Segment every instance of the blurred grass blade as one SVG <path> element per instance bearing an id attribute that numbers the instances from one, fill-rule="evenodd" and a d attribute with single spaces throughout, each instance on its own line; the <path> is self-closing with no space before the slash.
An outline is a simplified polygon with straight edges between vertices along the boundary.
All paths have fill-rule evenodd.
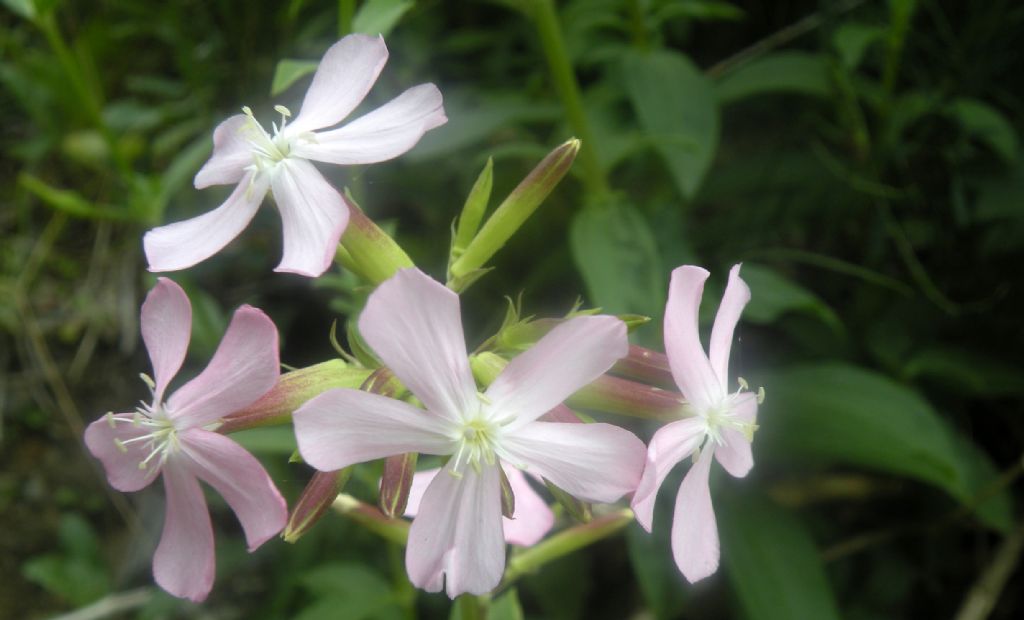
<path id="1" fill-rule="evenodd" d="M 360 7 L 353 20 L 353 32 L 374 35 L 380 35 L 386 37 L 397 24 L 405 13 L 414 7 L 415 3 L 411 0 L 366 0 Z"/>
<path id="2" fill-rule="evenodd" d="M 270 95 L 275 96 L 285 91 L 301 78 L 314 72 L 318 66 L 318 61 L 314 61 L 290 59 L 282 59 L 277 63 L 272 81 Z"/>

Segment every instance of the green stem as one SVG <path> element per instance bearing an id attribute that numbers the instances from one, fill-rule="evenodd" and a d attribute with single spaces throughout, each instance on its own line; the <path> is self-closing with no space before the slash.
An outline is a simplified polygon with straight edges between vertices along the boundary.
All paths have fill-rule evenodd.
<path id="1" fill-rule="evenodd" d="M 486 598 L 470 594 L 462 594 L 456 600 L 460 613 L 461 620 L 486 620 L 488 614 Z"/>
<path id="2" fill-rule="evenodd" d="M 597 158 L 598 146 L 591 131 L 584 108 L 580 91 L 565 45 L 557 13 L 552 0 L 533 0 L 533 16 L 555 86 L 559 93 L 569 122 L 576 136 L 581 139 L 583 146 L 580 156 L 586 192 L 592 198 L 603 197 L 610 192 L 609 184 L 604 171 Z"/>
<path id="3" fill-rule="evenodd" d="M 338 0 L 338 37 L 344 37 L 352 32 L 353 21 L 355 10 L 355 0 Z"/>

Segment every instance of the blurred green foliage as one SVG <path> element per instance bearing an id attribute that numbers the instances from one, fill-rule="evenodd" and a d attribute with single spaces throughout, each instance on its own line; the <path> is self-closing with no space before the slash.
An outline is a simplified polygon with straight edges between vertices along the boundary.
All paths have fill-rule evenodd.
<path id="1" fill-rule="evenodd" d="M 493 196 L 505 196 L 540 157 L 572 135 L 585 143 L 571 175 L 492 262 L 495 268 L 463 296 L 471 346 L 497 331 L 509 297 L 521 293 L 525 314 L 561 316 L 582 292 L 588 305 L 660 318 L 670 268 L 692 261 L 713 270 L 703 311 L 709 323 L 729 265 L 741 261 L 753 294 L 733 350 L 733 371 L 768 390 L 753 451 L 758 465 L 746 480 L 715 479 L 724 569 L 695 588 L 686 585 L 671 563 L 667 532 L 678 471 L 667 482 L 651 537 L 636 529 L 545 567 L 493 601 L 492 618 L 746 617 L 751 619 L 944 617 L 977 593 L 976 580 L 998 560 L 1002 538 L 1018 529 L 1024 433 L 1024 287 L 1024 160 L 1022 156 L 1024 7 L 1012 0 L 779 1 L 655 0 L 346 1 L 292 0 L 284 3 L 6 0 L 0 18 L 1 147 L 0 291 L 0 617 L 35 617 L 90 604 L 125 605 L 127 617 L 365 618 L 446 617 L 450 605 L 442 596 L 413 593 L 403 581 L 401 550 L 333 515 L 292 547 L 278 541 L 247 557 L 231 515 L 217 512 L 219 576 L 213 596 L 201 609 L 152 591 L 148 565 L 160 524 L 159 492 L 115 494 L 80 447 L 83 424 L 139 397 L 138 304 L 148 285 L 139 239 L 148 227 L 204 212 L 226 196 L 217 190 L 193 191 L 188 182 L 209 153 L 212 126 L 245 103 L 262 115 L 275 103 L 295 103 L 325 47 L 350 30 L 387 34 L 391 58 L 368 107 L 426 80 L 440 85 L 450 121 L 397 161 L 331 173 L 377 222 L 393 222 L 397 239 L 420 266 L 442 276 L 451 226 L 486 161 L 493 158 Z M 329 275 L 317 283 L 270 272 L 280 251 L 275 215 L 265 208 L 242 238 L 212 260 L 173 277 L 187 288 L 196 311 L 193 355 L 199 364 L 216 346 L 231 308 L 248 301 L 266 309 L 282 329 L 284 362 L 299 367 L 331 356 L 330 325 L 357 312 L 366 293 L 349 274 Z M 246 438 L 292 501 L 309 475 L 300 464 L 288 464 L 290 438 L 273 429 Z M 1020 576 L 996 589 L 991 617 L 1010 618 L 1023 603 Z M 349 486 L 352 493 L 372 501 L 377 473 L 370 467 Z M 659 346 L 658 320 L 636 332 L 637 343 Z M 648 439 L 654 428 L 616 419 Z"/>

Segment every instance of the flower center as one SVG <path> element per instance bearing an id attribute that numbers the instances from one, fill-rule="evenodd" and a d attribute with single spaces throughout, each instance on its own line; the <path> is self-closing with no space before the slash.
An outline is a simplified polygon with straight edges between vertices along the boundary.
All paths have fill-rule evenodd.
<path id="1" fill-rule="evenodd" d="M 291 116 L 291 112 L 286 107 L 278 105 L 275 109 L 281 116 L 280 126 L 272 122 L 273 136 L 269 134 L 255 118 L 251 110 L 247 105 L 242 108 L 243 112 L 248 118 L 242 131 L 250 145 L 254 163 L 249 168 L 259 172 L 270 171 L 280 162 L 288 157 L 292 149 L 292 141 L 284 132 L 287 120 Z"/>
<path id="2" fill-rule="evenodd" d="M 141 403 L 134 413 L 116 415 L 111 412 L 107 414 L 106 419 L 111 428 L 116 428 L 118 424 L 130 424 L 136 428 L 149 431 L 127 440 L 114 438 L 114 443 L 121 452 L 127 453 L 129 445 L 140 444 L 147 455 L 137 464 L 140 470 L 148 469 L 152 462 L 157 461 L 156 469 L 159 469 L 180 446 L 177 429 L 162 403 L 156 400 L 155 396 L 152 404 Z M 155 385 L 152 379 L 143 373 L 142 378 L 153 393 Z"/>
<path id="3" fill-rule="evenodd" d="M 458 447 L 454 453 L 452 464 L 447 470 L 457 477 L 466 465 L 473 467 L 475 471 L 480 472 L 481 463 L 493 466 L 497 461 L 496 454 L 499 448 L 498 443 L 500 436 L 500 426 L 482 415 L 462 423 L 453 434 L 453 438 L 456 442 Z"/>
<path id="4" fill-rule="evenodd" d="M 759 426 L 754 422 L 742 419 L 737 414 L 738 404 L 744 399 L 756 399 L 759 405 L 764 399 L 764 391 L 761 387 L 756 394 L 745 390 L 749 387 L 745 380 L 739 378 L 739 388 L 734 394 L 729 394 L 700 414 L 704 419 L 706 427 L 705 433 L 709 440 L 717 445 L 722 445 L 724 441 L 722 436 L 723 430 L 736 430 L 749 442 L 753 442 L 753 436 Z"/>

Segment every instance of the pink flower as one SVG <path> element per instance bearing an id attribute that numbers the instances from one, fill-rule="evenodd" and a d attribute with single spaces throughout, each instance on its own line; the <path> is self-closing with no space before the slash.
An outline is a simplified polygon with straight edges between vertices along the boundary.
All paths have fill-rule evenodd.
<path id="1" fill-rule="evenodd" d="M 424 405 L 425 411 L 401 401 L 357 390 L 335 389 L 308 401 L 293 417 L 299 449 L 306 462 L 319 470 L 332 471 L 357 463 L 410 452 L 451 457 L 424 492 L 409 533 L 405 567 L 413 584 L 430 592 L 445 589 L 451 598 L 463 593 L 483 594 L 494 588 L 503 576 L 505 557 L 499 466 L 527 469 L 583 500 L 610 503 L 636 488 L 644 461 L 645 446 L 632 433 L 608 424 L 580 424 L 537 421 L 539 417 L 609 369 L 627 350 L 626 329 L 620 320 L 607 316 L 578 317 L 557 326 L 533 347 L 512 360 L 484 394 L 478 392 L 469 367 L 462 330 L 458 296 L 418 270 L 406 268 L 381 285 L 370 297 L 359 321 L 360 333 L 377 355 Z M 530 501 L 520 492 L 515 503 Z"/>
<path id="2" fill-rule="evenodd" d="M 502 517 L 504 540 L 510 544 L 526 547 L 532 546 L 541 540 L 554 525 L 555 515 L 542 497 L 535 491 L 521 471 L 502 462 L 503 469 L 515 498 L 515 504 L 512 518 Z M 406 516 L 414 517 L 417 513 L 425 491 L 441 469 L 437 468 L 418 472 L 414 475 L 405 512 Z"/>
<path id="3" fill-rule="evenodd" d="M 325 53 L 296 118 L 288 124 L 289 111 L 281 105 L 274 108 L 282 114 L 281 126 L 273 125 L 273 136 L 256 121 L 249 109 L 222 122 L 214 132 L 214 153 L 194 178 L 196 188 L 237 183 L 235 190 L 220 207 L 198 217 L 153 229 L 145 234 L 144 245 L 151 272 L 171 271 L 190 267 L 222 249 L 248 225 L 268 191 L 274 195 L 283 222 L 283 257 L 276 270 L 315 277 L 323 273 L 330 265 L 349 215 L 347 202 L 314 167 L 310 160 L 341 165 L 366 164 L 389 160 L 411 149 L 425 132 L 446 122 L 440 91 L 431 83 L 410 88 L 387 104 L 339 128 L 322 130 L 340 123 L 364 99 L 387 61 L 388 52 L 382 38 L 355 34 L 341 39 Z"/>
<path id="4" fill-rule="evenodd" d="M 709 491 L 709 472 L 713 456 L 733 477 L 744 477 L 752 467 L 751 439 L 756 427 L 757 406 L 762 395 L 745 391 L 746 383 L 740 378 L 740 389 L 733 393 L 728 392 L 728 364 L 734 329 L 750 296 L 749 289 L 739 276 L 740 264 L 731 269 L 728 283 L 712 329 L 709 356 L 705 354 L 698 334 L 698 310 L 708 272 L 696 266 L 682 266 L 673 271 L 664 324 L 665 345 L 673 378 L 688 402 L 686 418 L 666 425 L 656 432 L 650 443 L 643 477 L 632 501 L 637 520 L 647 531 L 651 530 L 656 494 L 669 471 L 678 463 L 693 454 L 695 462 L 681 484 L 676 500 L 671 536 L 674 558 L 683 575 L 692 583 L 715 573 L 719 562 L 719 546 L 716 522 Z"/>
<path id="5" fill-rule="evenodd" d="M 172 281 L 161 277 L 141 308 L 141 331 L 153 366 L 155 381 L 143 375 L 152 390 L 153 401 L 131 413 L 109 414 L 89 425 L 84 436 L 89 451 L 103 463 L 110 484 L 119 491 L 132 492 L 146 487 L 162 474 L 166 497 L 166 513 L 162 536 L 154 557 L 153 570 L 156 582 L 171 594 L 198 602 L 206 598 L 213 584 L 215 569 L 213 529 L 198 478 L 206 482 L 221 494 L 240 520 L 251 552 L 282 530 L 288 517 L 285 502 L 259 462 L 235 442 L 207 428 L 223 416 L 248 406 L 274 386 L 279 374 L 277 331 L 270 319 L 259 310 L 246 305 L 238 309 L 206 370 L 164 399 L 165 390 L 182 365 L 190 339 L 191 305 L 183 290 Z"/>

